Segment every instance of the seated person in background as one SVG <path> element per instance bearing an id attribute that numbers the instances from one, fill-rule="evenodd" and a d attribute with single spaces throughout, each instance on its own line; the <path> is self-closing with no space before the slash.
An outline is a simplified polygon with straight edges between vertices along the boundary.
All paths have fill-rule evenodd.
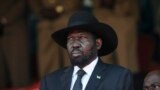
<path id="1" fill-rule="evenodd" d="M 160 70 L 155 70 L 150 72 L 149 72 L 146 76 L 144 80 L 144 82 L 143 86 L 144 90 L 160 90 Z"/>

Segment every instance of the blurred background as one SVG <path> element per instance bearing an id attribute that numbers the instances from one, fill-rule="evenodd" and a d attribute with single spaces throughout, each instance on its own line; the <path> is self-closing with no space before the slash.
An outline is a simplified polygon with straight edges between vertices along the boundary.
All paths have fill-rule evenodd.
<path id="1" fill-rule="evenodd" d="M 156 69 L 160 69 L 160 0 L 1 0 L 0 11 L 0 90 L 38 90 L 39 82 L 43 76 L 58 69 L 69 65 L 70 63 L 66 51 L 55 43 L 51 38 L 51 34 L 57 30 L 66 27 L 68 19 L 73 13 L 79 10 L 85 10 L 90 12 L 94 14 L 100 22 L 108 24 L 113 27 L 118 36 L 119 42 L 117 49 L 112 53 L 106 56 L 102 57 L 104 62 L 119 65 L 129 69 L 134 74 L 134 80 L 135 90 L 142 90 L 143 80 L 145 75 L 150 71 Z"/>

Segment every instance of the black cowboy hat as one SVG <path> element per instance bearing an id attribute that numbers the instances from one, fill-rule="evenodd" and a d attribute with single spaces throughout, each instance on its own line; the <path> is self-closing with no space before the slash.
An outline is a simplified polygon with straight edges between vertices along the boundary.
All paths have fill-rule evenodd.
<path id="1" fill-rule="evenodd" d="M 98 51 L 98 55 L 101 56 L 103 56 L 112 52 L 116 49 L 118 43 L 117 36 L 113 29 L 108 25 L 103 23 L 101 23 L 90 13 L 86 11 L 79 11 L 77 12 L 71 16 L 68 23 L 68 27 L 65 28 L 57 31 L 52 34 L 52 38 L 61 46 L 65 48 L 66 48 L 67 41 L 67 37 L 68 33 L 72 31 L 73 30 L 78 29 L 82 29 L 90 32 L 96 35 L 102 39 L 102 46 L 100 50 Z"/>

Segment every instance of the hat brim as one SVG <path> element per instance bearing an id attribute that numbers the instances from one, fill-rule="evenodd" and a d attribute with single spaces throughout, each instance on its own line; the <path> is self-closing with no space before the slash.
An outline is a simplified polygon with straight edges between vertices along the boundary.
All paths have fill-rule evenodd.
<path id="1" fill-rule="evenodd" d="M 78 29 L 82 29 L 92 33 L 98 36 L 102 39 L 102 46 L 100 50 L 98 51 L 98 55 L 101 56 L 107 55 L 108 54 L 114 51 L 117 47 L 118 41 L 117 36 L 113 29 L 108 25 L 101 23 L 95 23 L 91 24 L 78 25 L 70 27 L 69 27 L 59 30 L 55 32 L 51 35 L 54 40 L 61 46 L 64 48 L 68 48 L 66 47 L 67 43 L 67 37 L 68 33 L 72 31 L 73 30 Z"/>

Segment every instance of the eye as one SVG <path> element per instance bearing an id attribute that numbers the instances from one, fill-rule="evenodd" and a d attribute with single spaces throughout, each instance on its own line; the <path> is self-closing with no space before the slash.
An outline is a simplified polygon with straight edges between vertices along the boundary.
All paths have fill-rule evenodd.
<path id="1" fill-rule="evenodd" d="M 73 40 L 73 37 L 69 36 L 68 38 L 67 36 L 67 41 L 72 40 Z"/>
<path id="2" fill-rule="evenodd" d="M 148 88 L 146 87 L 144 87 L 143 90 L 148 90 Z"/>
<path id="3" fill-rule="evenodd" d="M 152 84 L 151 87 L 155 89 L 160 89 L 160 85 Z"/>
<path id="4" fill-rule="evenodd" d="M 88 38 L 86 36 L 82 35 L 78 37 L 80 38 L 78 39 L 83 39 Z"/>
<path id="5" fill-rule="evenodd" d="M 160 89 L 160 85 L 155 85 L 155 89 Z"/>

